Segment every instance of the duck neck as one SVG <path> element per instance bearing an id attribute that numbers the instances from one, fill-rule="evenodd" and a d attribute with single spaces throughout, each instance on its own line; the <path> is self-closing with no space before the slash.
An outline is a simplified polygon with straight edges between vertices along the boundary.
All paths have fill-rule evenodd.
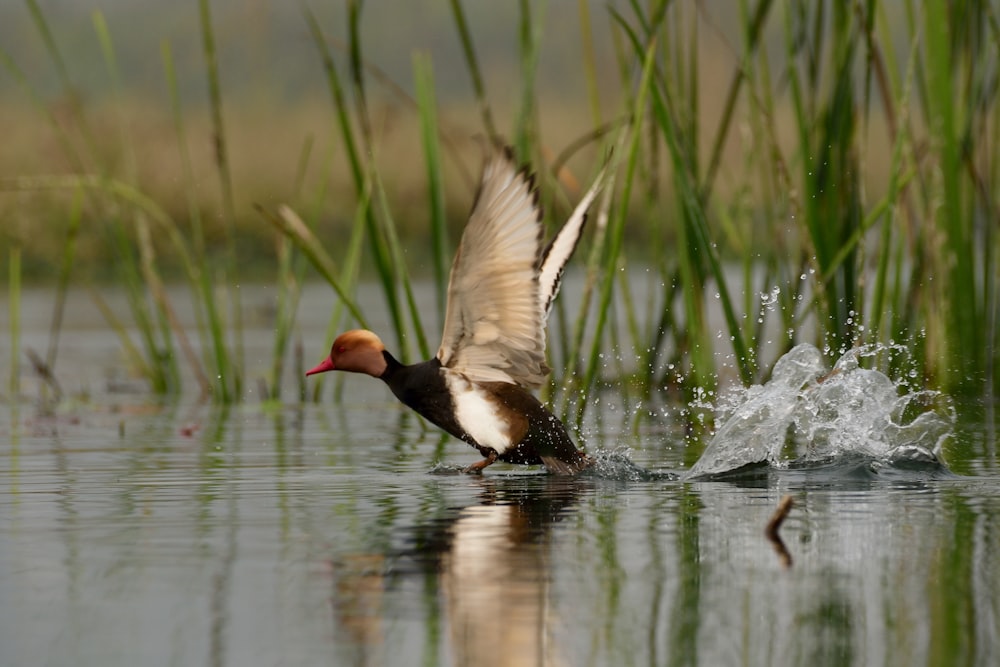
<path id="1" fill-rule="evenodd" d="M 378 377 L 387 383 L 389 383 L 392 378 L 398 371 L 406 367 L 396 359 L 386 350 L 381 351 L 386 363 L 386 367 L 382 374 Z"/>

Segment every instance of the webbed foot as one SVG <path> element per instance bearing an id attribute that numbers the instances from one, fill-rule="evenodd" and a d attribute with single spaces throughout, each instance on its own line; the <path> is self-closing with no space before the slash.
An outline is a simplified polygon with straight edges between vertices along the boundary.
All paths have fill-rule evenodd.
<path id="1" fill-rule="evenodd" d="M 483 470 L 497 460 L 498 456 L 497 452 L 491 450 L 487 457 L 467 467 L 462 471 L 466 474 L 474 474 L 481 475 Z"/>

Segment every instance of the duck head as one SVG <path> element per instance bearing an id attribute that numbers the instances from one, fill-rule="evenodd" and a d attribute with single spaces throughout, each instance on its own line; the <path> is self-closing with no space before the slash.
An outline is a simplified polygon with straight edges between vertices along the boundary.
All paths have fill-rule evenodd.
<path id="1" fill-rule="evenodd" d="M 386 360 L 382 353 L 386 349 L 379 337 L 371 331 L 365 330 L 351 330 L 338 336 L 332 346 L 329 357 L 307 372 L 306 376 L 334 370 L 363 373 L 378 377 L 384 373 L 387 367 Z"/>

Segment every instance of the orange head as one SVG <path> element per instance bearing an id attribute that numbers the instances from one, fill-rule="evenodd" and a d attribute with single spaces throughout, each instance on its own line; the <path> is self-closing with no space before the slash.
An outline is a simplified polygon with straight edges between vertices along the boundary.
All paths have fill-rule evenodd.
<path id="1" fill-rule="evenodd" d="M 340 335 L 333 343 L 329 357 L 307 372 L 307 376 L 314 374 L 335 370 L 365 373 L 379 378 L 388 366 L 382 352 L 386 349 L 377 335 L 367 330 L 351 330 Z"/>

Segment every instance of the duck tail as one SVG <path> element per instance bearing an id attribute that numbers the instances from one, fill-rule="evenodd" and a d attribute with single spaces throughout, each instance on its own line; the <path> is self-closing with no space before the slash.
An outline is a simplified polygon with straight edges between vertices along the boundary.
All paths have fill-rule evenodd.
<path id="1" fill-rule="evenodd" d="M 574 455 L 567 459 L 543 455 L 540 458 L 547 469 L 553 474 L 563 476 L 573 476 L 594 465 L 594 459 L 577 450 Z"/>

